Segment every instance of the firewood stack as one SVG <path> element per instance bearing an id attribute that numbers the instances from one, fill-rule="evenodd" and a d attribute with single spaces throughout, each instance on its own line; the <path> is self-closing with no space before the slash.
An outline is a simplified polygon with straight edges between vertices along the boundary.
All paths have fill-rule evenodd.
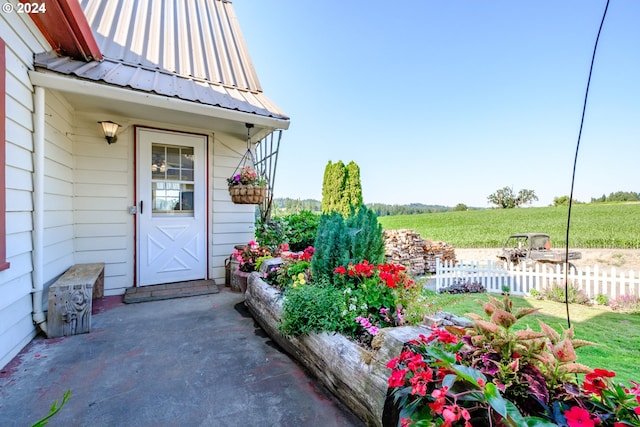
<path id="1" fill-rule="evenodd" d="M 447 261 L 452 261 L 455 265 L 456 259 L 455 250 L 453 246 L 441 241 L 434 241 L 427 239 L 424 247 L 425 269 L 426 273 L 436 273 L 436 267 L 437 259 L 440 258 L 442 262 Z"/>
<path id="2" fill-rule="evenodd" d="M 409 272 L 415 275 L 422 275 L 428 273 L 435 273 L 436 267 L 436 259 L 439 258 L 443 260 L 456 260 L 454 248 L 446 243 L 423 239 L 417 232 L 407 229 L 399 230 L 384 230 L 385 240 L 385 253 L 387 262 L 403 265 L 407 268 Z"/>

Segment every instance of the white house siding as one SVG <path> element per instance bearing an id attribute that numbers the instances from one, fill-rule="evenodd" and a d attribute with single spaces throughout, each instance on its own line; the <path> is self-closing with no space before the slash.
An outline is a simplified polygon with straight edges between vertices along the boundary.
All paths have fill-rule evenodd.
<path id="1" fill-rule="evenodd" d="M 112 115 L 94 115 L 83 113 L 77 113 L 74 131 L 74 201 L 75 263 L 105 262 L 105 295 L 119 295 L 134 284 L 134 218 L 128 211 L 129 206 L 134 205 L 134 178 L 133 127 L 126 124 L 128 122 Z M 114 144 L 107 144 L 100 127 L 98 120 L 113 120 L 123 125 Z"/>
<path id="2" fill-rule="evenodd" d="M 245 140 L 239 140 L 223 133 L 216 133 L 214 137 L 212 166 L 211 201 L 212 215 L 210 257 L 210 275 L 219 284 L 224 283 L 225 272 L 224 263 L 234 249 L 236 244 L 245 244 L 255 236 L 255 215 L 256 205 L 235 204 L 231 202 L 228 190 L 227 180 L 234 172 L 247 148 Z"/>
<path id="3" fill-rule="evenodd" d="M 45 91 L 45 137 L 44 160 L 44 202 L 43 265 L 43 279 L 45 290 L 52 283 L 74 263 L 73 200 L 73 149 L 72 145 L 73 131 L 73 109 L 59 93 L 52 91 Z M 42 298 L 45 312 L 49 304 L 47 298 Z"/>
<path id="4" fill-rule="evenodd" d="M 6 190 L 7 212 L 6 219 L 7 245 L 7 260 L 10 264 L 10 268 L 0 272 L 0 368 L 9 362 L 35 335 L 35 329 L 31 318 L 32 258 L 32 180 L 33 162 L 32 158 L 33 144 L 33 91 L 27 73 L 33 61 L 33 53 L 45 50 L 47 45 L 45 40 L 40 37 L 29 17 L 25 15 L 1 13 L 0 18 L 0 36 L 6 43 L 6 173 Z"/>

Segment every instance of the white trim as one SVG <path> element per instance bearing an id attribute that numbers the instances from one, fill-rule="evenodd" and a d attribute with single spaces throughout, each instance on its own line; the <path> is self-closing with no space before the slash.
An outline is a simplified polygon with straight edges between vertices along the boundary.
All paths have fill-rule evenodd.
<path id="1" fill-rule="evenodd" d="M 33 275 L 32 279 L 33 299 L 33 322 L 46 333 L 47 329 L 46 318 L 43 311 L 43 298 L 44 244 L 44 192 L 45 120 L 45 91 L 43 87 L 36 86 L 34 102 L 34 183 L 33 198 L 34 204 L 33 223 Z"/>
<path id="2" fill-rule="evenodd" d="M 152 105 L 156 107 L 172 110 L 243 123 L 252 123 L 257 126 L 271 129 L 267 134 L 276 129 L 288 129 L 291 121 L 262 116 L 255 114 L 243 112 L 187 101 L 180 99 L 127 89 L 89 81 L 71 78 L 58 74 L 35 71 L 29 71 L 30 80 L 35 85 L 76 94 L 85 94 L 89 93 L 94 96 L 118 102 L 124 101 L 145 106 Z"/>
<path id="3" fill-rule="evenodd" d="M 155 129 L 140 126 L 136 128 L 137 175 L 136 184 L 136 203 L 138 207 L 143 200 L 146 206 L 144 211 L 137 210 L 136 254 L 137 275 L 136 280 L 137 286 L 141 286 L 189 280 L 208 279 L 208 256 L 209 238 L 207 224 L 208 220 L 207 197 L 207 135 Z M 193 178 L 194 185 L 193 198 L 194 209 L 191 215 L 183 216 L 173 214 L 154 216 L 151 199 L 152 178 L 150 169 L 153 144 L 192 147 L 194 151 Z M 147 257 L 151 252 L 148 236 L 155 241 L 167 243 L 162 252 L 154 251 L 161 256 L 147 262 Z M 192 243 L 190 256 L 184 256 L 186 247 L 176 246 L 176 242 L 185 241 Z M 177 230 L 181 230 L 175 239 L 166 239 L 171 234 L 165 230 Z M 174 267 L 178 264 L 178 268 L 167 268 L 168 262 Z"/>

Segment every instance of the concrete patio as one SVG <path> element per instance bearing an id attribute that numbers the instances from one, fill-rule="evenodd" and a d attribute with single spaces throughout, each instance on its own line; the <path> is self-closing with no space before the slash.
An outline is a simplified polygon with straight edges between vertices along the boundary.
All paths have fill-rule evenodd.
<path id="1" fill-rule="evenodd" d="M 221 291 L 216 294 L 124 305 L 121 297 L 109 297 L 95 301 L 91 333 L 48 340 L 39 336 L 0 372 L 0 426 L 28 426 L 48 413 L 54 400 L 61 400 L 66 390 L 71 390 L 71 398 L 58 415 L 51 419 L 50 426 L 362 426 L 361 421 L 319 384 L 265 335 L 246 311 L 242 295 L 220 286 Z"/>

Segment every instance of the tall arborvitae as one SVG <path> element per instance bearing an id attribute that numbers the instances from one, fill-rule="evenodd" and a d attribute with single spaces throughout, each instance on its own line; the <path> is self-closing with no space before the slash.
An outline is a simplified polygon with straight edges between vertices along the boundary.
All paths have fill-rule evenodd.
<path id="1" fill-rule="evenodd" d="M 325 169 L 323 184 L 322 199 L 322 213 L 330 213 L 336 211 L 341 212 L 340 207 L 341 201 L 343 194 L 346 177 L 346 169 L 344 164 L 340 161 L 333 163 L 329 161 Z"/>
<path id="2" fill-rule="evenodd" d="M 352 160 L 346 167 L 346 176 L 341 206 L 341 211 L 345 217 L 350 214 L 352 207 L 357 211 L 363 202 L 362 197 L 362 189 L 360 177 L 360 167 Z"/>
<path id="3" fill-rule="evenodd" d="M 323 184 L 322 213 L 330 213 L 336 211 L 340 213 L 345 217 L 349 216 L 353 207 L 357 211 L 362 203 L 362 191 L 360 179 L 360 170 L 357 164 L 352 161 L 346 166 L 341 160 L 333 164 L 330 160 L 325 169 Z"/>

